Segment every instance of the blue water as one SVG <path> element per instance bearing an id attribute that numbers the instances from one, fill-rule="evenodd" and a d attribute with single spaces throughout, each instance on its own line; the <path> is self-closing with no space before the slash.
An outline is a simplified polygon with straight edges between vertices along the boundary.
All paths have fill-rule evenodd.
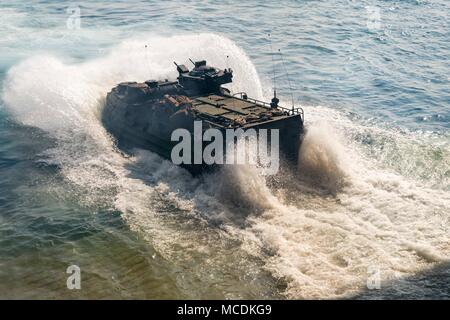
<path id="1" fill-rule="evenodd" d="M 143 1 L 35 2 L 3 1 L 0 7 L 0 183 L 0 297 L 14 298 L 309 298 L 450 297 L 448 284 L 450 181 L 450 24 L 450 4 L 446 1 L 335 1 L 285 1 L 270 3 L 251 1 Z M 305 108 L 307 132 L 302 150 L 299 171 L 309 173 L 304 178 L 287 180 L 283 189 L 273 190 L 251 169 L 196 179 L 145 150 L 128 159 L 115 149 L 98 119 L 103 97 L 117 81 L 174 78 L 173 60 L 188 64 L 187 57 L 208 60 L 220 67 L 231 67 L 236 71 L 232 91 L 245 91 L 258 98 L 270 99 L 274 85 L 284 105 L 294 103 Z M 65 269 L 72 264 L 80 265 L 83 277 L 82 291 L 67 290 Z M 367 289 L 368 270 L 380 270 L 381 290 Z M 80 28 L 68 28 L 68 21 L 79 8 Z"/>

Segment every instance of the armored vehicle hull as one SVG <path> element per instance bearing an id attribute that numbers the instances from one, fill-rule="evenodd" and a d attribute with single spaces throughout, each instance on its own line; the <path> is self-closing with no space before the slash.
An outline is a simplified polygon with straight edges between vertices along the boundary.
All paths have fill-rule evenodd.
<path id="1" fill-rule="evenodd" d="M 175 130 L 191 133 L 193 137 L 187 152 L 192 153 L 186 159 L 192 160 L 178 163 L 196 175 L 225 162 L 207 160 L 195 154 L 196 149 L 202 156 L 204 149 L 212 142 L 200 138 L 209 129 L 215 129 L 225 137 L 230 129 L 246 134 L 251 131 L 259 137 L 263 128 L 270 137 L 272 129 L 277 129 L 279 134 L 279 151 L 283 162 L 296 163 L 303 129 L 303 111 L 299 108 L 286 109 L 278 106 L 278 100 L 275 96 L 271 104 L 249 98 L 244 92 L 234 96 L 225 88 L 220 85 L 231 81 L 232 70 L 221 71 L 207 66 L 204 61 L 195 62 L 196 66 L 190 73 L 184 66 L 177 66 L 180 74 L 177 81 L 148 81 L 144 83 L 128 82 L 119 84 L 108 93 L 102 115 L 102 120 L 106 128 L 117 141 L 119 147 L 128 150 L 135 148 L 147 149 L 167 159 L 173 159 L 173 152 L 180 140 L 172 141 Z M 225 139 L 221 142 L 225 153 L 228 144 Z"/>

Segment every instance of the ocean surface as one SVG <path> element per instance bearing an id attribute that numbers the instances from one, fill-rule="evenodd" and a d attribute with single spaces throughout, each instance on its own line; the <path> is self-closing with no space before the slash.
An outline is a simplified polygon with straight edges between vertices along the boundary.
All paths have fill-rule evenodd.
<path id="1" fill-rule="evenodd" d="M 450 298 L 450 1 L 444 0 L 360 1 L 174 1 L 4 1 L 0 5 L 0 298 L 150 298 L 214 298 L 309 299 Z M 116 149 L 99 118 L 105 95 L 117 82 L 177 77 L 173 61 L 189 65 L 188 58 L 203 59 L 220 68 L 231 67 L 235 73 L 231 91 L 245 91 L 254 98 L 270 99 L 275 84 L 283 105 L 303 106 L 307 131 L 300 154 L 299 174 L 272 187 L 255 167 L 238 168 L 196 178 L 149 151 L 139 150 L 128 156 Z M 81 290 L 69 290 L 66 285 L 68 266 L 77 264 L 81 271 Z"/>

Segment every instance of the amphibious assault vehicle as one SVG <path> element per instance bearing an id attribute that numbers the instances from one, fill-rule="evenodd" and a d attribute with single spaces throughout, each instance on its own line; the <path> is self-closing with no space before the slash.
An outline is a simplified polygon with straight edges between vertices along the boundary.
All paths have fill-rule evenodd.
<path id="1" fill-rule="evenodd" d="M 201 123 L 200 135 L 210 128 L 218 129 L 225 137 L 227 129 L 242 129 L 241 133 L 254 129 L 258 136 L 262 129 L 279 129 L 279 153 L 282 159 L 289 163 L 296 163 L 303 130 L 304 114 L 301 108 L 285 108 L 278 105 L 279 101 L 274 90 L 274 98 L 268 103 L 251 98 L 244 92 L 233 94 L 222 85 L 232 82 L 233 73 L 231 69 L 220 70 L 210 66 L 204 60 L 193 62 L 194 67 L 191 71 L 184 65 L 175 64 L 179 75 L 176 81 L 163 81 L 149 80 L 142 83 L 132 82 L 124 82 L 119 84 L 108 93 L 102 115 L 102 120 L 106 128 L 117 141 L 119 147 L 127 149 L 138 148 L 148 149 L 167 159 L 172 159 L 172 152 L 179 141 L 172 141 L 172 134 L 178 129 L 184 129 L 198 137 L 198 124 Z M 216 166 L 220 162 L 212 163 L 202 158 L 192 162 L 186 161 L 180 164 L 195 174 Z M 193 139 L 190 151 L 195 159 L 194 150 L 200 148 L 200 155 L 208 142 Z"/>

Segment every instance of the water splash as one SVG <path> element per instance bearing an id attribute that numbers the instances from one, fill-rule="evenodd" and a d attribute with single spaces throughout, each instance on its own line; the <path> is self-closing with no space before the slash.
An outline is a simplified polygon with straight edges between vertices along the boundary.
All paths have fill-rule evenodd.
<path id="1" fill-rule="evenodd" d="M 237 288 L 244 282 L 239 275 L 241 271 L 262 283 L 263 270 L 287 283 L 286 296 L 295 298 L 340 297 L 364 288 L 368 266 L 378 266 L 386 277 L 395 274 L 408 275 L 447 259 L 449 250 L 449 218 L 450 196 L 446 188 L 423 185 L 419 181 L 403 176 L 401 171 L 386 164 L 385 157 L 409 148 L 415 143 L 407 136 L 353 119 L 342 113 L 326 107 L 306 107 L 308 130 L 300 155 L 300 179 L 271 189 L 256 168 L 239 167 L 211 176 L 193 178 L 185 171 L 147 151 L 137 151 L 133 157 L 125 157 L 115 150 L 113 143 L 99 121 L 102 100 L 109 89 L 119 81 L 172 78 L 176 76 L 172 61 L 185 62 L 187 57 L 203 58 L 220 67 L 231 66 L 235 71 L 234 87 L 260 99 L 263 95 L 260 82 L 254 66 L 244 52 L 230 40 L 217 35 L 205 34 L 129 40 L 113 50 L 107 57 L 73 65 L 62 59 L 47 55 L 30 58 L 9 70 L 3 90 L 3 99 L 10 114 L 20 123 L 40 128 L 56 140 L 56 147 L 47 151 L 45 162 L 58 165 L 62 175 L 79 189 L 79 201 L 88 205 L 103 204 L 121 211 L 130 228 L 143 235 L 174 268 L 186 268 L 189 279 L 180 280 L 180 285 L 187 293 L 197 283 L 228 281 Z M 362 132 L 369 133 L 377 141 L 384 141 L 386 136 L 405 147 L 398 151 L 393 148 L 387 153 L 380 148 L 377 154 L 371 154 L 375 149 L 360 141 Z M 448 154 L 443 152 L 443 159 L 437 166 L 445 173 Z M 322 192 L 316 187 L 324 187 L 327 192 Z M 233 274 L 232 279 L 226 278 L 225 274 Z M 231 57 L 227 63 L 225 51 Z"/>
<path id="2" fill-rule="evenodd" d="M 345 151 L 340 141 L 339 134 L 332 129 L 327 123 L 321 121 L 309 128 L 303 140 L 299 155 L 299 170 L 303 175 L 308 177 L 316 183 L 334 193 L 344 186 L 348 175 L 348 169 L 347 165 L 349 161 L 345 158 Z"/>

